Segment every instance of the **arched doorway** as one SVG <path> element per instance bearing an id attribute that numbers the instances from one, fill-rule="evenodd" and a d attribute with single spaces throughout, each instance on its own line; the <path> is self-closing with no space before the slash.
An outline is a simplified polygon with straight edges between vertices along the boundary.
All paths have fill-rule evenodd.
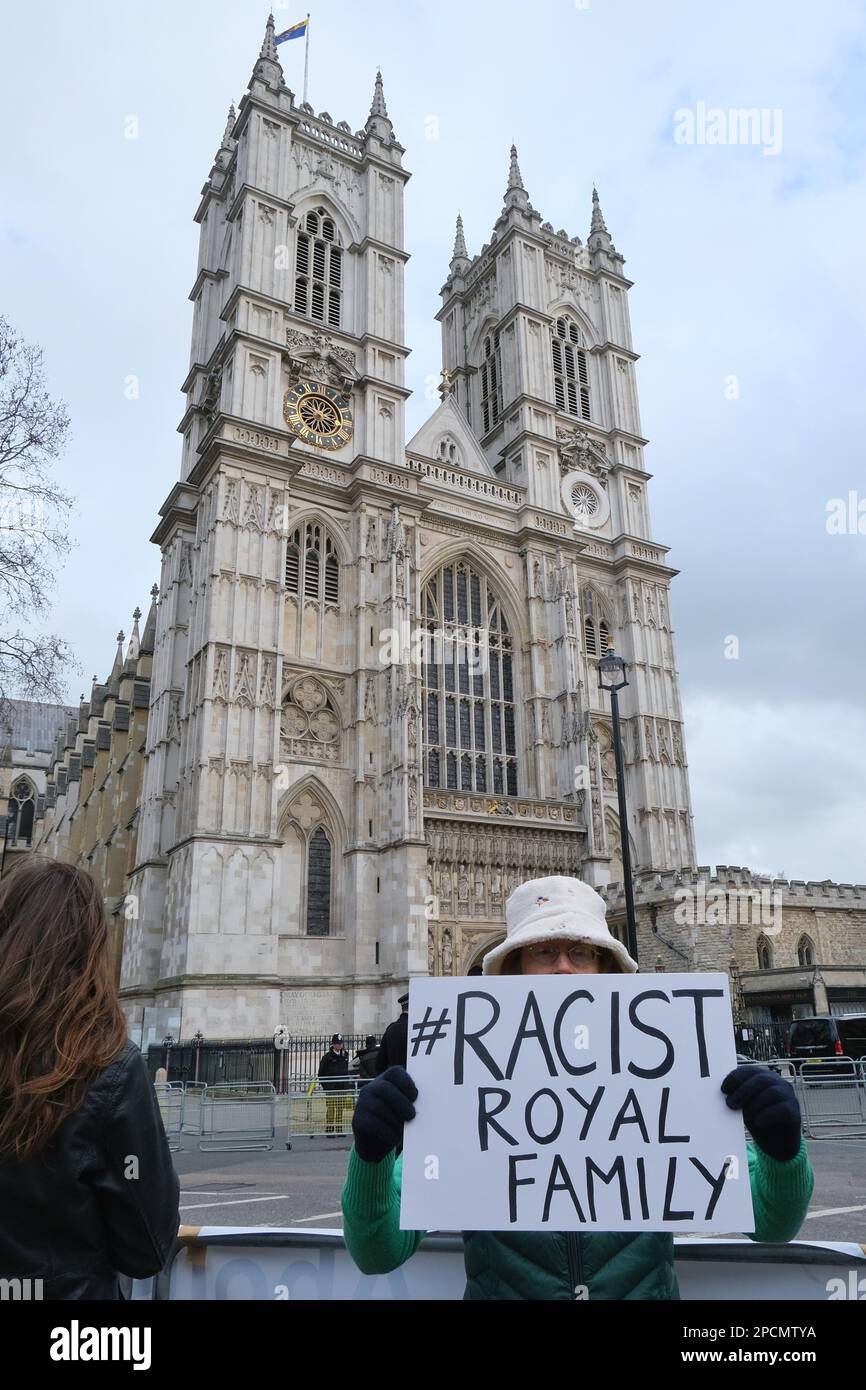
<path id="1" fill-rule="evenodd" d="M 481 976 L 483 959 L 486 954 L 505 940 L 505 936 L 492 936 L 478 946 L 470 959 L 469 965 L 465 973 L 469 976 Z"/>

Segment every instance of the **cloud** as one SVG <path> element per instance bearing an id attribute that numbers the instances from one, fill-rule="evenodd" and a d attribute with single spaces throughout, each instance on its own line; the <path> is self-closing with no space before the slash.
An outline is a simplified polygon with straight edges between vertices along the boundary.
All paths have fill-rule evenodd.
<path id="1" fill-rule="evenodd" d="M 433 409 L 424 388 L 440 367 L 439 289 L 446 276 L 459 207 L 472 255 L 488 240 L 503 199 L 511 140 L 516 141 L 530 198 L 545 218 L 586 240 L 593 181 L 633 286 L 630 301 L 648 465 L 653 533 L 680 571 L 672 602 L 691 750 L 701 858 L 756 859 L 799 875 L 863 877 L 863 854 L 853 825 L 863 764 L 853 759 L 850 786 L 828 758 L 804 750 L 800 729 L 838 757 L 861 728 L 866 537 L 826 535 L 826 501 L 866 487 L 862 370 L 866 285 L 860 262 L 866 207 L 866 126 L 861 88 L 866 16 L 857 0 L 737 0 L 696 10 L 693 0 L 669 0 L 663 5 L 538 0 L 529 25 L 519 0 L 429 6 L 335 0 L 315 14 L 310 59 L 310 101 L 356 129 L 366 120 L 377 64 L 411 179 L 406 192 L 406 308 L 408 437 Z M 228 104 L 243 92 L 259 50 L 264 13 L 258 5 L 196 0 L 182 6 L 114 7 L 110 24 L 81 25 L 79 10 L 49 0 L 41 7 L 40 100 L 33 97 L 32 16 L 21 6 L 4 17 L 5 89 L 11 121 L 0 191 L 17 229 L 0 267 L 3 309 L 24 335 L 42 344 L 53 389 L 71 406 L 74 440 L 59 473 L 79 498 L 78 548 L 63 571 L 53 623 L 79 651 L 85 672 L 108 673 L 117 630 L 146 599 L 160 562 L 148 538 L 179 471 L 180 384 L 187 372 L 198 233 L 191 216 L 222 134 Z M 675 144 L 673 112 L 700 101 L 716 106 L 782 109 L 783 149 L 771 159 L 756 147 Z M 303 44 L 280 51 L 289 85 L 301 94 Z M 724 639 L 739 636 L 740 660 L 725 660 Z M 130 373 L 141 381 L 138 400 L 123 396 Z M 785 798 L 798 758 L 798 800 Z"/>
<path id="2" fill-rule="evenodd" d="M 819 708 L 807 700 L 792 700 L 780 693 L 778 703 L 742 701 L 711 695 L 687 700 L 684 711 L 699 863 L 743 865 L 761 872 L 784 873 L 791 878 L 866 882 L 866 712 L 829 701 Z"/>

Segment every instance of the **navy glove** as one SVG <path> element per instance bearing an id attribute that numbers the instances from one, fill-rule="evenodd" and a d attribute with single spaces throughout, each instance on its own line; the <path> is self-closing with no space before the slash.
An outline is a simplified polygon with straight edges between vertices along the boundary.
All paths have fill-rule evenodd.
<path id="1" fill-rule="evenodd" d="M 741 1065 L 729 1073 L 722 1082 L 721 1091 L 726 1094 L 728 1107 L 742 1110 L 746 1127 L 762 1151 L 778 1161 L 789 1161 L 798 1155 L 801 1141 L 801 1112 L 794 1090 L 788 1082 L 772 1071 L 751 1065 Z"/>
<path id="2" fill-rule="evenodd" d="M 386 1157 L 400 1143 L 404 1123 L 415 1117 L 414 1101 L 419 1093 L 406 1069 L 394 1065 L 363 1087 L 359 1094 L 352 1121 L 356 1152 L 363 1161 L 376 1164 Z"/>

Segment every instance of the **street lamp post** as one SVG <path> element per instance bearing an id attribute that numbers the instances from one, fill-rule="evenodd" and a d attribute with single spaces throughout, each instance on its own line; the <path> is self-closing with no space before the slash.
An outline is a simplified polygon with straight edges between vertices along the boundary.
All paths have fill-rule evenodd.
<path id="1" fill-rule="evenodd" d="M 199 1080 L 200 1048 L 205 1040 L 203 1035 L 199 1029 L 194 1036 L 193 1043 L 195 1050 L 195 1083 L 197 1084 Z"/>
<path id="2" fill-rule="evenodd" d="M 168 1082 L 170 1048 L 174 1045 L 174 1037 L 169 1033 L 163 1040 L 163 1045 L 165 1049 L 165 1058 L 166 1080 Z"/>
<path id="3" fill-rule="evenodd" d="M 622 745 L 618 703 L 618 691 L 628 685 L 625 661 L 611 648 L 598 662 L 599 686 L 610 694 L 611 700 L 613 738 L 617 783 L 620 832 L 627 924 L 627 948 L 633 959 L 638 961 L 638 953 L 629 842 Z"/>

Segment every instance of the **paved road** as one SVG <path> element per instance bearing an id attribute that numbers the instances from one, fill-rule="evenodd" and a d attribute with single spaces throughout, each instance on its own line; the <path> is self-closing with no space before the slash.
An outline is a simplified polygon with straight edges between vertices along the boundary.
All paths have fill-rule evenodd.
<path id="1" fill-rule="evenodd" d="M 294 1139 L 292 1151 L 287 1151 L 282 1138 L 270 1153 L 200 1154 L 195 1137 L 184 1137 L 184 1150 L 173 1156 L 181 1181 L 181 1220 L 191 1226 L 280 1226 L 343 1227 L 339 1200 L 351 1141 L 341 1138 Z M 807 1140 L 817 1186 L 799 1238 L 866 1242 L 866 1140 L 821 1140 Z"/>

